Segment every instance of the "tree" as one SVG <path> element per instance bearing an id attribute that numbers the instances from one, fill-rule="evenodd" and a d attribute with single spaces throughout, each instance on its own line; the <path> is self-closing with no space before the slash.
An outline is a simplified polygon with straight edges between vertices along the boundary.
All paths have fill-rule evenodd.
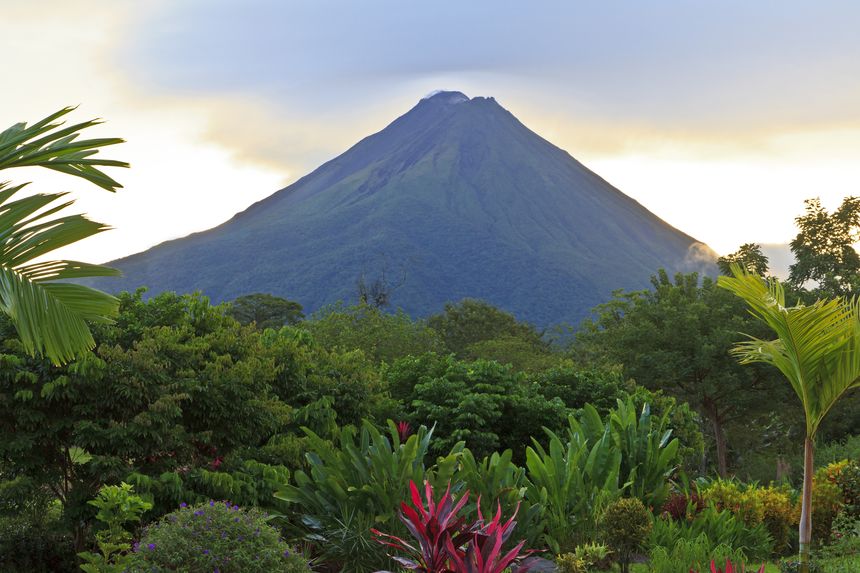
<path id="1" fill-rule="evenodd" d="M 789 283 L 799 289 L 811 281 L 815 281 L 819 295 L 830 297 L 855 293 L 859 285 L 860 256 L 853 245 L 860 240 L 860 197 L 846 197 L 841 206 L 831 214 L 823 208 L 819 198 L 805 200 L 806 213 L 795 219 L 799 230 L 798 235 L 789 244 L 797 262 L 790 267 Z"/>
<path id="2" fill-rule="evenodd" d="M 597 317 L 584 325 L 573 349 L 584 363 L 621 364 L 625 375 L 651 390 L 660 389 L 692 406 L 710 426 L 720 476 L 727 475 L 731 430 L 740 422 L 739 431 L 747 433 L 757 414 L 768 412 L 771 402 L 760 400 L 761 392 L 776 394 L 783 388 L 764 368 L 744 369 L 727 354 L 733 344 L 743 338 L 737 332 L 764 333 L 764 329 L 741 311 L 743 304 L 706 277 L 700 283 L 697 274 L 676 275 L 673 281 L 663 269 L 652 280 L 652 290 L 629 293 L 617 292 L 613 300 L 597 308 Z"/>
<path id="3" fill-rule="evenodd" d="M 268 328 L 278 329 L 286 325 L 294 325 L 302 321 L 304 317 L 302 305 L 297 302 L 264 293 L 256 293 L 248 295 L 241 296 L 232 301 L 228 314 L 244 325 L 255 323 L 257 328 L 261 330 Z"/>
<path id="4" fill-rule="evenodd" d="M 515 459 L 520 459 L 531 437 L 543 435 L 543 427 L 558 429 L 564 426 L 569 410 L 559 398 L 548 398 L 541 394 L 537 385 L 529 383 L 522 373 L 514 372 L 510 367 L 486 360 L 460 361 L 454 357 L 429 353 L 419 356 L 402 358 L 386 369 L 386 378 L 393 397 L 403 401 L 407 420 L 415 427 L 422 425 L 435 426 L 433 449 L 436 453 L 443 453 L 462 440 L 478 459 L 495 451 L 513 450 Z"/>
<path id="5" fill-rule="evenodd" d="M 739 247 L 738 251 L 718 259 L 717 264 L 720 270 L 723 275 L 731 275 L 731 264 L 738 264 L 750 272 L 763 276 L 767 275 L 769 268 L 769 259 L 763 253 L 760 245 L 753 243 L 745 243 Z"/>
<path id="6" fill-rule="evenodd" d="M 540 352 L 546 352 L 548 346 L 542 339 L 542 334 L 529 324 L 517 321 L 514 316 L 484 301 L 466 298 L 456 304 L 450 303 L 446 304 L 443 312 L 428 318 L 428 325 L 440 335 L 447 349 L 462 358 L 477 358 L 475 345 L 488 341 L 505 339 L 509 341 L 513 339 L 518 339 Z"/>
<path id="7" fill-rule="evenodd" d="M 361 350 L 369 357 L 378 362 L 382 361 L 390 363 L 403 356 L 420 354 L 424 352 L 442 350 L 442 344 L 437 333 L 422 320 L 414 321 L 402 311 L 390 315 L 377 307 L 362 304 L 348 307 L 339 304 L 322 308 L 301 326 L 308 331 L 319 344 L 327 348 L 339 348 L 343 350 Z"/>
<path id="8" fill-rule="evenodd" d="M 802 570 L 807 573 L 812 529 L 811 501 L 814 469 L 814 441 L 821 422 L 837 402 L 852 389 L 860 387 L 860 304 L 857 299 L 836 298 L 828 300 L 819 300 L 808 306 L 801 305 L 786 307 L 784 290 L 777 279 L 763 280 L 737 266 L 732 267 L 733 277 L 720 277 L 719 285 L 744 300 L 754 316 L 776 334 L 777 339 L 769 340 L 749 336 L 749 340 L 736 344 L 732 351 L 743 364 L 762 363 L 774 366 L 783 374 L 800 400 L 805 417 L 804 470 L 801 517 L 799 528 L 799 542 Z"/>
<path id="9" fill-rule="evenodd" d="M 67 260 L 38 261 L 55 250 L 107 230 L 107 226 L 89 220 L 81 215 L 52 216 L 72 205 L 74 201 L 60 201 L 67 193 L 38 194 L 20 198 L 19 192 L 28 184 L 12 185 L 8 182 L 0 182 L 0 310 L 11 318 L 27 352 L 33 355 L 46 355 L 56 366 L 67 362 L 94 348 L 95 342 L 87 323 L 106 322 L 117 313 L 118 303 L 114 297 L 85 286 L 67 282 L 68 279 L 117 275 L 118 271 L 102 266 Z M 80 132 L 99 123 L 93 120 L 66 127 L 56 120 L 75 109 L 65 108 L 29 126 L 19 123 L 0 133 L 0 169 L 19 167 L 38 166 L 82 178 L 112 193 L 121 186 L 97 167 L 128 167 L 125 162 L 94 158 L 100 148 L 122 142 L 119 138 L 77 140 Z"/>

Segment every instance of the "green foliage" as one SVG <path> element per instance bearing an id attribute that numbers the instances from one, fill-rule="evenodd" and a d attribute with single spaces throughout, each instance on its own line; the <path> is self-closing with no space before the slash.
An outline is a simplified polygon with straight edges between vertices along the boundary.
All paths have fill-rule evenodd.
<path id="1" fill-rule="evenodd" d="M 779 562 L 779 569 L 780 573 L 837 573 L 834 569 L 823 570 L 821 564 L 815 560 L 811 560 L 806 564 L 808 569 L 803 569 L 801 561 L 797 559 L 786 559 Z M 854 569 L 843 572 L 848 573 L 848 571 L 854 571 L 857 569 Z"/>
<path id="2" fill-rule="evenodd" d="M 426 478 L 437 484 L 446 483 L 453 473 L 461 445 L 432 466 L 425 464 L 433 431 L 422 426 L 404 442 L 400 441 L 395 424 L 389 422 L 387 435 L 379 431 L 370 422 L 364 421 L 359 432 L 350 427 L 339 428 L 331 443 L 309 430 L 305 430 L 309 440 L 308 462 L 311 471 L 295 471 L 292 484 L 285 484 L 275 497 L 294 505 L 300 521 L 291 524 L 304 539 L 315 546 L 323 560 L 329 561 L 346 571 L 364 571 L 389 564 L 384 548 L 371 539 L 370 528 L 382 528 L 393 534 L 405 534 L 396 517 L 401 501 L 408 498 L 410 482 L 422 483 Z"/>
<path id="3" fill-rule="evenodd" d="M 519 538 L 526 540 L 526 546 L 533 547 L 539 543 L 541 532 L 540 516 L 543 510 L 541 506 L 524 499 L 527 487 L 526 468 L 517 466 L 512 460 L 512 450 L 506 450 L 500 454 L 495 452 L 490 456 L 478 460 L 470 450 L 464 449 L 459 457 L 459 464 L 454 475 L 458 484 L 474 495 L 476 499 L 475 505 L 480 500 L 482 515 L 491 515 L 500 507 L 504 515 L 513 515 L 516 511 L 518 527 L 517 531 Z"/>
<path id="4" fill-rule="evenodd" d="M 835 485 L 841 490 L 845 513 L 851 516 L 860 518 L 860 461 L 852 461 L 845 463 L 839 472 L 835 477 Z"/>
<path id="5" fill-rule="evenodd" d="M 279 329 L 286 325 L 295 325 L 304 319 L 302 307 L 299 303 L 265 293 L 257 293 L 238 297 L 230 303 L 228 314 L 238 321 L 241 325 L 255 324 L 258 329 L 262 330 L 268 328 Z"/>
<path id="6" fill-rule="evenodd" d="M 682 540 L 689 542 L 698 542 L 702 538 L 706 540 L 712 552 L 719 546 L 725 546 L 741 553 L 744 560 L 763 560 L 768 558 L 772 552 L 773 542 L 765 526 L 761 524 L 750 527 L 729 512 L 709 506 L 690 520 L 677 521 L 660 517 L 654 519 L 654 526 L 647 545 L 652 548 L 663 547 L 669 550 Z"/>
<path id="7" fill-rule="evenodd" d="M 839 441 L 832 442 L 817 448 L 816 453 L 816 465 L 820 467 L 843 460 L 860 460 L 860 435 L 850 435 Z"/>
<path id="8" fill-rule="evenodd" d="M 817 284 L 816 295 L 826 297 L 849 295 L 857 290 L 858 272 L 860 272 L 860 258 L 854 246 L 860 237 L 860 200 L 856 197 L 846 197 L 841 205 L 832 213 L 828 213 L 818 198 L 805 200 L 805 213 L 795 219 L 798 229 L 798 235 L 789 243 L 796 262 L 790 266 L 789 283 L 798 288 L 803 287 L 809 281 L 813 281 Z"/>
<path id="9" fill-rule="evenodd" d="M 428 325 L 438 333 L 444 344 L 445 349 L 463 359 L 494 358 L 500 356 L 491 351 L 489 356 L 482 355 L 481 351 L 496 350 L 504 344 L 494 346 L 486 345 L 489 341 L 504 342 L 509 346 L 520 344 L 520 351 L 531 349 L 531 353 L 541 354 L 547 352 L 547 346 L 539 332 L 532 326 L 526 323 L 518 322 L 514 316 L 480 300 L 466 298 L 456 304 L 452 303 L 446 304 L 443 312 L 432 316 L 428 319 Z"/>
<path id="10" fill-rule="evenodd" d="M 761 276 L 767 275 L 769 270 L 769 262 L 768 257 L 764 255 L 760 245 L 752 243 L 745 243 L 739 247 L 738 251 L 718 259 L 717 264 L 720 270 L 723 275 L 731 275 L 731 264 L 737 264 L 749 272 Z"/>
<path id="11" fill-rule="evenodd" d="M 122 573 L 126 571 L 131 559 L 129 552 L 131 548 L 131 533 L 125 529 L 126 524 L 139 522 L 142 514 L 152 508 L 152 504 L 135 495 L 131 485 L 123 483 L 118 486 L 103 486 L 95 499 L 87 502 L 98 509 L 96 517 L 106 528 L 96 533 L 96 540 L 100 553 L 83 552 L 78 555 L 84 562 L 80 568 L 87 573 Z"/>
<path id="12" fill-rule="evenodd" d="M 603 513 L 600 519 L 600 526 L 602 537 L 618 558 L 622 573 L 628 573 L 631 559 L 634 553 L 642 549 L 653 526 L 651 514 L 639 499 L 633 498 L 620 498 L 609 505 Z"/>
<path id="13" fill-rule="evenodd" d="M 59 571 L 74 571 L 77 567 L 73 536 L 63 527 L 56 512 L 46 507 L 39 507 L 40 515 L 33 515 L 29 512 L 24 512 L 13 515 L 0 515 L 0 573 L 53 573 Z"/>
<path id="14" fill-rule="evenodd" d="M 107 226 L 89 220 L 82 215 L 53 216 L 74 203 L 69 200 L 56 205 L 67 193 L 15 196 L 28 184 L 12 185 L 8 182 L 0 182 L 0 199 L 2 247 L 0 251 L 0 311 L 12 319 L 24 349 L 30 355 L 45 356 L 57 366 L 84 355 L 96 345 L 87 323 L 106 323 L 118 312 L 116 298 L 91 288 L 65 281 L 88 277 L 117 276 L 120 272 L 106 267 L 74 261 L 43 259 L 56 250 L 107 230 Z M 98 167 L 128 167 L 128 163 L 92 157 L 103 147 L 123 142 L 117 138 L 77 140 L 82 131 L 102 122 L 93 120 L 65 127 L 60 119 L 75 108 L 64 108 L 33 124 L 18 123 L 0 133 L 0 170 L 17 167 L 39 166 L 84 179 L 108 191 L 114 191 L 121 186 Z"/>
<path id="15" fill-rule="evenodd" d="M 831 532 L 831 543 L 819 550 L 818 555 L 822 557 L 839 557 L 852 556 L 860 558 L 860 517 L 852 516 L 845 512 L 841 512 L 832 523 Z"/>
<path id="16" fill-rule="evenodd" d="M 211 306 L 204 297 L 163 294 L 144 302 L 143 291 L 120 295 L 120 312 L 116 324 L 99 326 L 94 331 L 100 344 L 97 353 L 57 370 L 26 356 L 8 323 L 0 322 L 0 331 L 5 339 L 0 360 L 0 403 L 9 415 L 0 417 L 0 457 L 16 469 L 14 474 L 0 473 L 0 492 L 14 482 L 18 490 L 27 482 L 27 492 L 50 491 L 62 503 L 65 525 L 82 541 L 93 511 L 87 505 L 101 483 L 129 481 L 154 504 L 155 517 L 182 502 L 224 496 L 246 504 L 274 505 L 272 494 L 288 473 L 288 464 L 302 463 L 303 442 L 293 434 L 300 424 L 329 429 L 337 418 L 346 421 L 370 414 L 383 390 L 376 369 L 357 352 L 343 354 L 322 349 L 300 338 L 293 330 L 258 332 L 224 315 L 224 308 Z"/>
<path id="17" fill-rule="evenodd" d="M 627 393 L 628 387 L 619 368 L 576 367 L 570 361 L 531 375 L 528 380 L 538 386 L 540 394 L 547 399 L 559 398 L 569 409 L 581 409 L 587 402 L 593 406 L 602 414 L 615 406 L 617 399 L 622 397 Z"/>
<path id="18" fill-rule="evenodd" d="M 563 441 L 557 434 L 547 430 L 550 442 L 547 449 L 534 439 L 534 447 L 527 448 L 526 465 L 528 470 L 527 501 L 543 508 L 541 516 L 544 542 L 556 553 L 572 549 L 578 544 L 594 538 L 596 529 L 595 516 L 616 497 L 626 491 L 653 507 L 660 507 L 668 492 L 668 479 L 677 466 L 679 442 L 671 436 L 667 423 L 669 412 L 654 421 L 646 404 L 637 418 L 633 401 L 620 401 L 603 420 L 592 405 L 586 405 L 579 420 L 572 416 L 568 420 L 567 440 Z"/>
<path id="19" fill-rule="evenodd" d="M 181 570 L 190 573 L 208 573 L 215 570 L 225 573 L 310 573 L 310 568 L 306 559 L 281 539 L 276 529 L 267 523 L 266 516 L 256 508 L 244 509 L 227 502 L 211 502 L 185 507 L 166 516 L 158 522 L 147 527 L 138 542 L 128 570 L 133 573 L 165 572 Z"/>
<path id="20" fill-rule="evenodd" d="M 261 334 L 261 341 L 266 353 L 272 357 L 276 365 L 273 389 L 279 400 L 299 408 L 293 413 L 300 425 L 307 425 L 317 430 L 328 431 L 334 425 L 335 419 L 340 425 L 358 424 L 365 418 L 385 420 L 394 406 L 384 395 L 386 389 L 380 377 L 378 368 L 361 350 L 331 349 L 325 347 L 306 331 L 296 328 L 284 328 L 278 332 L 268 331 Z"/>
<path id="21" fill-rule="evenodd" d="M 673 546 L 656 546 L 651 549 L 650 558 L 651 573 L 688 573 L 692 571 L 711 571 L 709 566 L 712 561 L 718 564 L 722 564 L 729 560 L 733 563 L 744 563 L 744 553 L 722 544 L 714 546 L 704 533 L 694 539 L 679 539 Z"/>
<path id="22" fill-rule="evenodd" d="M 314 313 L 304 326 L 318 343 L 328 349 L 339 348 L 346 351 L 359 350 L 375 362 L 392 362 L 401 357 L 442 350 L 442 344 L 437 334 L 422 321 L 414 321 L 402 311 L 389 314 L 378 308 L 367 305 L 360 305 L 348 307 L 339 304 L 325 307 Z"/>
<path id="23" fill-rule="evenodd" d="M 670 490 L 669 479 L 677 468 L 680 443 L 677 438 L 672 439 L 672 431 L 668 423 L 670 412 L 665 412 L 661 418 L 655 418 L 651 416 L 649 404 L 645 403 L 638 417 L 633 400 L 625 402 L 618 400 L 617 407 L 609 413 L 611 432 L 616 445 L 622 451 L 620 470 L 620 475 L 625 485 L 629 484 L 626 494 L 637 498 L 651 508 L 658 508 L 662 506 Z M 586 415 L 593 415 L 586 409 Z"/>
<path id="24" fill-rule="evenodd" d="M 765 424 L 773 425 L 772 405 L 788 395 L 775 374 L 761 368 L 745 369 L 727 353 L 733 344 L 744 339 L 740 332 L 763 336 L 767 329 L 746 313 L 742 302 L 707 278 L 700 280 L 696 274 L 670 276 L 662 270 L 652 280 L 652 288 L 647 291 L 627 293 L 618 291 L 611 302 L 597 307 L 595 320 L 584 324 L 573 349 L 580 359 L 590 363 L 623 365 L 623 374 L 650 390 L 661 390 L 682 402 L 687 402 L 707 423 L 717 468 L 721 475 L 727 475 L 732 443 L 748 435 Z M 783 426 L 793 420 L 797 410 L 782 409 L 775 422 Z M 774 443 L 773 448 L 787 448 L 788 444 Z M 761 401 L 763 393 L 771 396 L 773 400 Z"/>
<path id="25" fill-rule="evenodd" d="M 578 556 L 573 553 L 565 553 L 556 556 L 555 560 L 556 570 L 559 573 L 587 573 L 589 570 L 589 565 L 583 558 Z"/>
<path id="26" fill-rule="evenodd" d="M 407 419 L 414 425 L 435 424 L 437 437 L 432 446 L 433 453 L 444 453 L 463 440 L 476 457 L 484 457 L 497 450 L 513 449 L 515 459 L 521 459 L 524 446 L 532 436 L 541 434 L 543 427 L 558 429 L 563 427 L 568 411 L 560 400 L 546 400 L 535 385 L 528 383 L 522 374 L 513 372 L 510 367 L 487 361 L 463 362 L 451 356 L 442 357 L 434 354 L 399 359 L 385 373 L 393 396 L 403 401 Z"/>
<path id="27" fill-rule="evenodd" d="M 576 547 L 574 554 L 580 560 L 585 563 L 587 570 L 596 571 L 606 571 L 611 570 L 613 554 L 609 547 L 602 543 L 591 542 L 582 544 Z"/>
<path id="28" fill-rule="evenodd" d="M 729 511 L 749 527 L 754 527 L 760 524 L 764 525 L 773 540 L 773 550 L 775 555 L 784 555 L 791 547 L 791 535 L 797 524 L 797 514 L 795 510 L 796 495 L 785 486 L 775 486 L 761 487 L 756 484 L 742 484 L 736 481 L 717 479 L 700 489 L 703 499 L 712 504 L 719 510 Z"/>

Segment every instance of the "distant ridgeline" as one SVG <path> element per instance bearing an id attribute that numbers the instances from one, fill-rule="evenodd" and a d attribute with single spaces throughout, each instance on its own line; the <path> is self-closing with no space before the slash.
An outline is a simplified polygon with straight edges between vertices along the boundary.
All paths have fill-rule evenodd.
<path id="1" fill-rule="evenodd" d="M 356 301 L 358 283 L 388 285 L 390 304 L 418 317 L 439 311 L 446 302 L 470 297 L 483 299 L 539 326 L 580 321 L 592 307 L 608 299 L 612 290 L 644 288 L 655 270 L 716 272 L 711 249 L 661 220 L 560 149 L 533 133 L 492 98 L 469 98 L 460 92 L 436 92 L 379 132 L 368 137 L 313 172 L 212 229 L 158 245 L 147 251 L 109 263 L 125 273 L 122 279 L 99 279 L 87 283 L 112 292 L 147 285 L 151 292 L 200 290 L 217 302 L 254 292 L 266 292 L 301 302 L 307 312 L 339 300 Z"/>

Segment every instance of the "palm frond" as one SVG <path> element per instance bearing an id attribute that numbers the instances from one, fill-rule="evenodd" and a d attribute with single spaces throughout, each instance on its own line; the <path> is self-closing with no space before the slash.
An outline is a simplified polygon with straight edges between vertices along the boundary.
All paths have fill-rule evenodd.
<path id="1" fill-rule="evenodd" d="M 800 399 L 806 414 L 807 435 L 813 437 L 821 421 L 837 400 L 850 389 L 857 386 L 860 379 L 860 307 L 855 300 L 847 301 L 843 299 L 820 300 L 811 305 L 785 306 L 784 291 L 776 278 L 766 280 L 748 273 L 737 265 L 732 265 L 732 277 L 725 276 L 718 279 L 718 284 L 742 298 L 748 305 L 752 314 L 767 324 L 776 333 L 776 339 L 768 341 L 752 337 L 734 347 L 732 351 L 743 363 L 759 362 L 773 365 L 783 373 Z"/>
<path id="2" fill-rule="evenodd" d="M 107 226 L 92 221 L 81 215 L 55 216 L 74 202 L 64 199 L 66 193 L 38 194 L 20 198 L 15 197 L 27 184 L 16 185 L 0 182 L 0 310 L 10 316 L 25 348 L 31 354 L 47 356 L 54 364 L 61 364 L 80 356 L 95 344 L 87 323 L 108 322 L 118 309 L 118 302 L 114 297 L 91 288 L 62 281 L 90 277 L 119 275 L 118 271 L 103 266 L 65 260 L 39 261 L 58 249 L 107 230 Z M 82 178 L 112 193 L 122 186 L 102 171 L 100 167 L 129 167 L 125 162 L 95 157 L 101 148 L 123 142 L 118 138 L 79 139 L 80 131 L 99 124 L 99 119 L 66 126 L 59 120 L 74 109 L 68 106 L 31 125 L 19 123 L 0 133 L 0 170 L 17 167 L 38 166 Z"/>
<path id="3" fill-rule="evenodd" d="M 82 178 L 102 188 L 112 192 L 123 186 L 97 167 L 128 167 L 127 162 L 97 158 L 92 158 L 100 148 L 124 142 L 119 138 L 101 138 L 82 140 L 76 140 L 82 130 L 100 124 L 101 120 L 92 120 L 65 127 L 63 122 L 57 120 L 74 110 L 74 107 L 66 107 L 29 126 L 24 123 L 17 124 L 0 133 L 0 169 L 29 166 L 39 166 Z"/>

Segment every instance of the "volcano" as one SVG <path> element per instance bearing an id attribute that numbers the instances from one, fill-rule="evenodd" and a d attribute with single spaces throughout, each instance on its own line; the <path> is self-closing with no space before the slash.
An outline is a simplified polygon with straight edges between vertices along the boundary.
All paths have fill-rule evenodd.
<path id="1" fill-rule="evenodd" d="M 146 251 L 109 263 L 125 273 L 121 279 L 99 279 L 88 284 L 113 292 L 147 285 L 150 294 L 168 290 L 184 292 L 199 290 L 217 302 L 254 292 L 266 292 L 301 302 L 307 312 L 337 301 L 356 302 L 358 281 L 383 284 L 390 293 L 390 304 L 418 317 L 440 311 L 445 303 L 469 297 L 482 299 L 540 326 L 579 321 L 597 304 L 608 300 L 613 290 L 645 288 L 656 270 L 715 272 L 713 253 L 706 246 L 661 220 L 560 149 L 527 128 L 493 99 L 442 91 L 425 98 L 398 119 L 309 174 L 212 229 L 160 244 Z"/>

